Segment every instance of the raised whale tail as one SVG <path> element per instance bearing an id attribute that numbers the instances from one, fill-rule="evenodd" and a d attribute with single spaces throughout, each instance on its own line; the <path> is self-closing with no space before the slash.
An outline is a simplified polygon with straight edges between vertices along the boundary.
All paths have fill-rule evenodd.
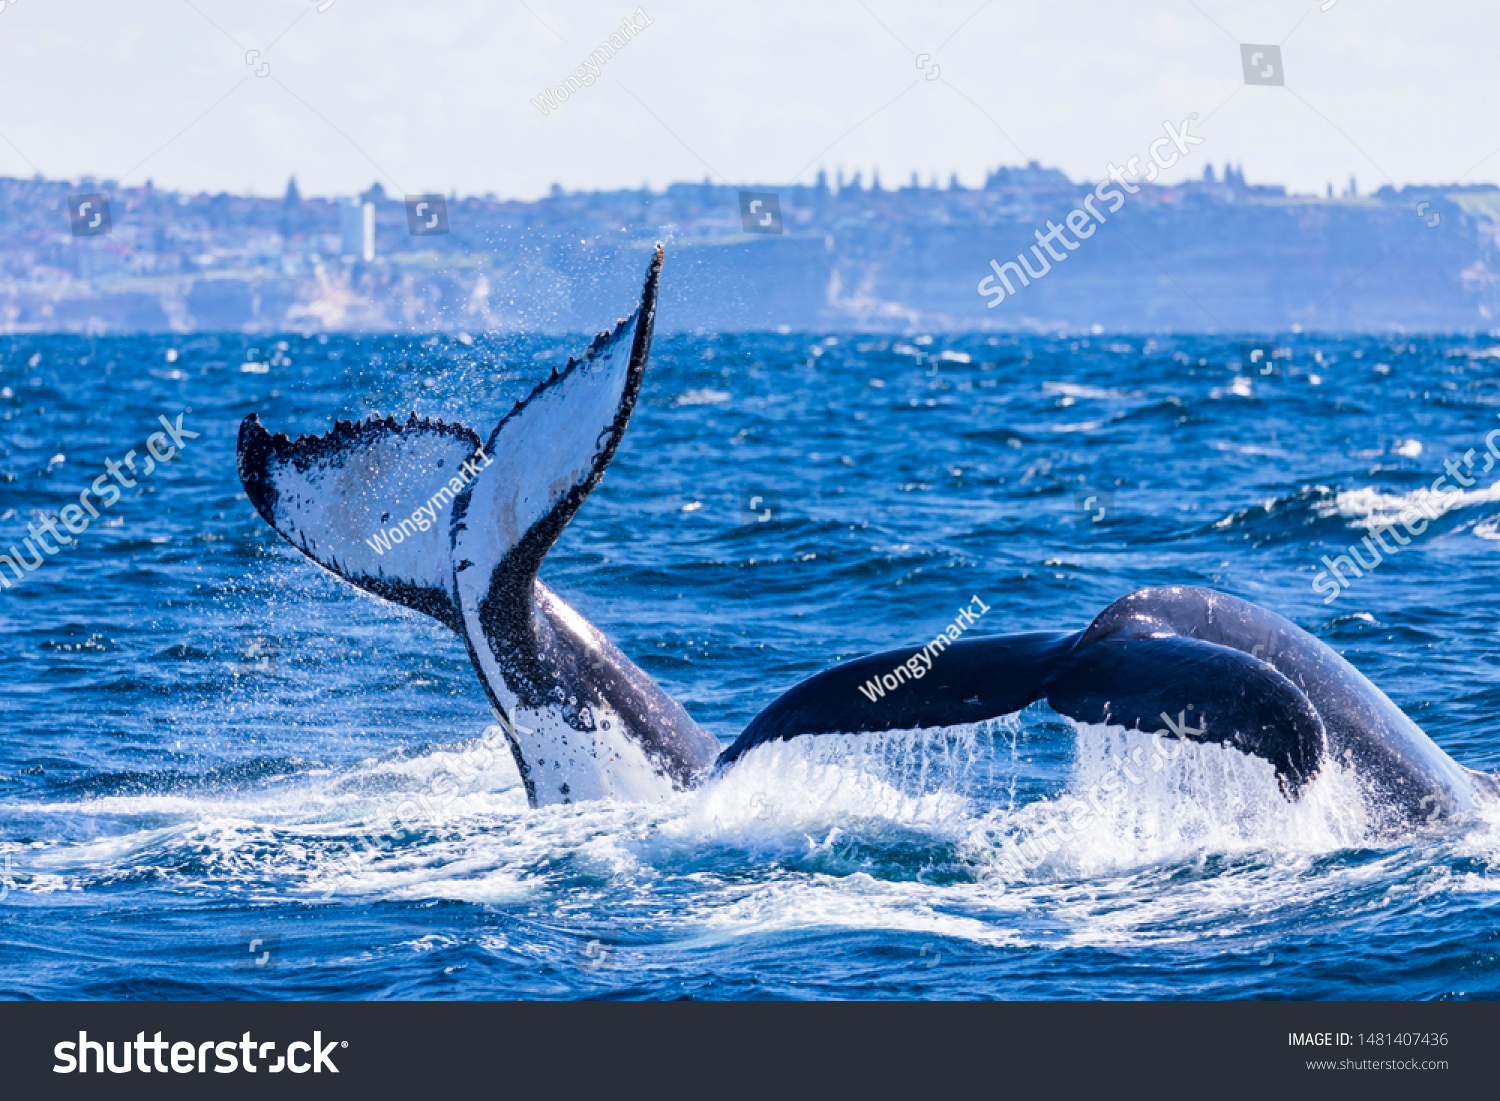
<path id="1" fill-rule="evenodd" d="M 638 309 L 610 331 L 599 333 L 584 354 L 553 373 L 505 415 L 484 440 L 466 426 L 415 417 L 337 423 L 328 434 L 292 439 L 268 433 L 254 413 L 246 417 L 239 432 L 237 468 L 250 501 L 270 526 L 315 562 L 365 591 L 435 617 L 461 635 L 469 635 L 464 619 L 497 620 L 531 605 L 531 590 L 543 558 L 602 475 L 614 454 L 634 406 L 649 353 L 663 252 L 657 245 Z"/>
<path id="2" fill-rule="evenodd" d="M 253 415 L 240 426 L 239 474 L 260 515 L 304 554 L 359 588 L 441 619 L 462 637 L 493 708 L 508 717 L 505 729 L 531 805 L 596 798 L 657 798 L 694 782 L 712 761 L 719 745 L 672 698 L 536 576 L 541 561 L 610 464 L 634 407 L 649 354 L 663 251 L 656 246 L 638 309 L 530 393 L 482 440 L 466 427 L 416 418 L 336 425 L 329 434 L 295 441 L 267 432 Z"/>
<path id="3" fill-rule="evenodd" d="M 338 424 L 326 435 L 296 439 L 268 433 L 253 414 L 240 426 L 238 468 L 251 503 L 275 530 L 314 561 L 357 587 L 445 622 L 464 640 L 493 708 L 509 717 L 506 733 L 532 805 L 606 797 L 653 798 L 690 785 L 710 765 L 718 742 L 597 630 L 537 579 L 541 562 L 615 455 L 639 393 L 650 348 L 664 250 L 656 246 L 638 309 L 516 404 L 484 440 L 466 427 L 416 417 Z"/>

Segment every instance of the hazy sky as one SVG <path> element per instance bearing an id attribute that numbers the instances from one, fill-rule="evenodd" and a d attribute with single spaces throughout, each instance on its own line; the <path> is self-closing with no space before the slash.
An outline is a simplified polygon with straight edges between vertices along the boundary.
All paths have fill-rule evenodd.
<path id="1" fill-rule="evenodd" d="M 545 117 L 529 101 L 572 74 L 629 13 L 624 4 L 566 0 L 451 0 L 442 4 L 353 0 L 0 0 L 0 175 L 93 176 L 175 188 L 280 193 L 293 172 L 305 194 L 347 194 L 379 178 L 389 192 L 452 191 L 535 198 L 557 181 L 569 190 L 662 185 L 684 179 L 773 185 L 812 180 L 818 169 L 879 172 L 885 186 L 954 173 L 974 187 L 991 167 L 1036 159 L 1081 180 L 1101 177 L 1109 160 L 1121 164 L 1195 111 L 1204 141 L 1163 177 L 1199 176 L 1206 163 L 1242 162 L 1248 179 L 1314 192 L 1357 176 L 1361 193 L 1392 183 L 1500 181 L 1500 5 L 1491 0 L 1332 0 L 1180 0 L 838 0 L 708 4 L 650 0 L 643 9 L 652 22 L 601 68 L 598 79 Z M 1282 45 L 1286 86 L 1245 86 L 1239 43 Z"/>

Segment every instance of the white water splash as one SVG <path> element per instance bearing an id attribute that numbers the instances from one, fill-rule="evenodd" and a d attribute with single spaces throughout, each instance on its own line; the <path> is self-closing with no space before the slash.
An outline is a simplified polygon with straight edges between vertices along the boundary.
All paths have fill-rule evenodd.
<path id="1" fill-rule="evenodd" d="M 1339 517 L 1355 528 L 1370 529 L 1395 525 L 1404 513 L 1422 520 L 1434 516 L 1440 519 L 1447 514 L 1472 507 L 1500 502 L 1500 480 L 1487 487 L 1439 494 L 1424 486 L 1407 493 L 1395 493 L 1369 488 L 1340 491 L 1331 498 L 1312 502 L 1312 508 L 1321 518 Z"/>
<path id="2" fill-rule="evenodd" d="M 744 839 L 767 839 L 793 832 L 880 823 L 916 830 L 936 838 L 959 838 L 973 814 L 973 794 L 993 783 L 995 767 L 992 733 L 1016 727 L 1014 717 L 994 723 L 921 731 L 895 731 L 855 735 L 824 735 L 768 743 L 756 748 L 690 799 L 684 817 L 670 827 L 674 832 Z"/>
<path id="3" fill-rule="evenodd" d="M 530 810 L 508 761 L 477 777 L 448 805 L 446 817 L 371 853 L 353 875 L 339 875 L 338 856 L 360 828 L 429 782 L 456 755 L 454 747 L 273 781 L 253 781 L 242 790 L 72 800 L 47 807 L 52 814 L 84 814 L 112 835 L 32 846 L 17 859 L 31 878 L 19 893 L 94 889 L 152 874 L 169 889 L 266 903 L 291 898 L 342 905 L 444 900 L 554 912 L 565 925 L 598 914 L 685 944 L 705 945 L 780 930 L 829 928 L 910 932 L 913 956 L 929 936 L 986 945 L 1130 945 L 1211 935 L 1246 936 L 1263 917 L 1308 906 L 1383 905 L 1450 891 L 1496 893 L 1500 883 L 1480 871 L 1448 872 L 1452 860 L 1488 864 L 1500 859 L 1500 807 L 1473 822 L 1447 823 L 1394 840 L 1367 836 L 1363 806 L 1351 776 L 1330 768 L 1293 804 L 1282 796 L 1270 764 L 1219 745 L 1169 742 L 1178 755 L 1153 770 L 1153 741 L 1141 732 L 1078 724 L 1073 762 L 1059 789 L 1028 757 L 1056 736 L 1054 719 L 1030 713 L 976 726 L 855 736 L 815 736 L 761 746 L 702 787 L 654 804 L 595 802 Z M 1084 829 L 1050 829 L 1055 851 L 1037 841 L 1048 822 L 1066 821 L 1117 761 L 1144 763 Z M 1017 876 L 1006 858 L 1017 846 L 1044 857 Z M 1052 794 L 1017 797 L 1041 782 Z M 188 860 L 201 867 L 190 875 L 175 871 Z M 1358 860 L 1327 857 L 1353 849 Z M 1039 718 L 1051 729 L 1037 741 Z"/>
<path id="4" fill-rule="evenodd" d="M 996 874 L 1006 881 L 1101 876 L 1144 865 L 1190 859 L 1202 853 L 1229 854 L 1273 851 L 1282 854 L 1324 853 L 1367 841 L 1366 813 L 1354 777 L 1328 766 L 1295 803 L 1282 796 L 1271 763 L 1222 745 L 1169 739 L 1161 744 L 1144 732 L 1103 725 L 1077 723 L 1076 764 L 1066 789 L 1054 798 L 1040 799 L 1014 811 L 993 810 L 975 821 L 970 845 L 997 854 Z"/>

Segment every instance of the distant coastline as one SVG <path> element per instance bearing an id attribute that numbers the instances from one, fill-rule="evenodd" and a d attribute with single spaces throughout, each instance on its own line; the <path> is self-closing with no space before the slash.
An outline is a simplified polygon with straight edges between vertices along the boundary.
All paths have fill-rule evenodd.
<path id="1" fill-rule="evenodd" d="M 911 182 L 895 190 L 855 177 L 795 186 L 753 185 L 779 195 L 785 234 L 746 234 L 734 187 L 679 182 L 662 191 L 554 192 L 535 202 L 450 195 L 441 235 L 413 236 L 403 198 L 374 187 L 356 199 L 303 197 L 292 180 L 283 198 L 188 194 L 94 180 L 0 179 L 0 333 L 593 331 L 606 322 L 599 305 L 634 279 L 640 253 L 662 239 L 670 251 L 658 325 L 662 331 L 997 331 L 1072 332 L 1487 331 L 1500 325 L 1500 274 L 1488 257 L 1500 243 L 1500 189 L 1492 184 L 1381 189 L 1373 194 L 1288 195 L 1281 186 L 1249 184 L 1238 166 L 1208 167 L 1201 178 L 1171 186 L 1145 185 L 1072 262 L 992 314 L 974 292 L 974 272 L 1033 243 L 1034 227 L 1066 215 L 1092 187 L 1034 163 L 994 171 L 979 189 Z M 96 199 L 88 229 L 70 225 L 70 209 L 99 194 L 108 198 L 108 221 L 100 224 Z M 372 237 L 368 252 L 357 235 L 367 223 Z"/>

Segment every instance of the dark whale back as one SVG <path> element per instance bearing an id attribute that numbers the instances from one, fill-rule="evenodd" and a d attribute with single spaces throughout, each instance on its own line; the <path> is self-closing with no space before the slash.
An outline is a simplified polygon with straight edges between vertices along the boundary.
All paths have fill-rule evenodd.
<path id="1" fill-rule="evenodd" d="M 1316 776 L 1333 762 L 1357 776 L 1376 829 L 1393 828 L 1470 809 L 1482 796 L 1498 794 L 1496 780 L 1458 765 L 1368 679 L 1326 644 L 1277 614 L 1229 594 L 1183 586 L 1140 590 L 1112 603 L 1086 630 L 980 637 L 958 641 L 933 658 L 931 670 L 876 700 L 859 691 L 859 685 L 912 659 L 921 649 L 907 648 L 860 658 L 825 671 L 794 687 L 759 714 L 717 762 L 722 769 L 759 744 L 804 735 L 939 727 L 971 723 L 1014 712 L 1039 699 L 1079 722 L 1111 724 L 1148 731 L 1171 730 L 1174 716 L 1195 740 L 1224 744 L 1272 762 L 1286 796 L 1296 799 Z"/>
<path id="2" fill-rule="evenodd" d="M 1377 815 L 1388 813 L 1403 821 L 1433 819 L 1473 807 L 1476 795 L 1494 792 L 1493 779 L 1460 766 L 1363 674 L 1325 643 L 1278 614 L 1235 596 L 1200 588 L 1181 586 L 1142 590 L 1118 600 L 1095 619 L 1079 643 L 1082 649 L 1106 640 L 1147 640 L 1178 636 L 1234 649 L 1268 664 L 1304 695 L 1323 723 L 1327 758 L 1353 771 L 1368 794 L 1367 804 Z"/>

